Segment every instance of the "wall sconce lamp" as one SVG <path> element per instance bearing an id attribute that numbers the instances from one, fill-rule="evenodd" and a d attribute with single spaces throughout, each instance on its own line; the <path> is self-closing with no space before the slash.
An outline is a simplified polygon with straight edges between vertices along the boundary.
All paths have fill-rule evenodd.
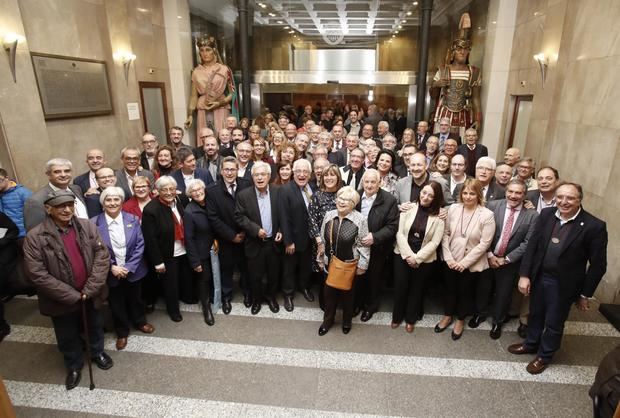
<path id="1" fill-rule="evenodd" d="M 537 54 L 533 57 L 538 64 L 541 72 L 542 87 L 544 90 L 544 87 L 546 79 L 547 71 L 549 63 L 549 59 L 545 56 L 545 54 L 541 52 L 541 53 Z"/>
<path id="2" fill-rule="evenodd" d="M 373 102 L 374 100 L 374 92 L 372 88 L 369 88 L 368 95 L 368 100 L 369 102 Z"/>
<path id="3" fill-rule="evenodd" d="M 122 63 L 124 70 L 124 75 L 127 86 L 128 84 L 128 80 L 129 70 L 132 62 L 136 59 L 136 55 L 130 52 L 117 52 L 112 56 L 117 60 L 118 60 Z"/>
<path id="4" fill-rule="evenodd" d="M 9 64 L 13 79 L 16 84 L 16 67 L 15 69 L 16 61 L 15 63 L 17 45 L 19 41 L 23 40 L 23 37 L 14 33 L 9 33 L 4 36 L 2 41 L 3 47 L 7 53 L 9 58 Z"/>

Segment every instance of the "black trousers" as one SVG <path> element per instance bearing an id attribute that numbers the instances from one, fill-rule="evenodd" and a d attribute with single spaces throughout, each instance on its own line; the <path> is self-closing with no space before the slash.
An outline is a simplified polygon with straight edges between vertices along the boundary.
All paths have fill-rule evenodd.
<path id="1" fill-rule="evenodd" d="M 354 306 L 354 290 L 352 289 L 347 291 L 334 288 L 326 284 L 323 286 L 325 310 L 324 308 L 324 316 L 322 326 L 329 328 L 333 325 L 337 308 L 339 301 L 342 306 L 343 312 L 343 326 L 350 326 L 352 322 Z"/>
<path id="2" fill-rule="evenodd" d="M 144 305 L 141 298 L 141 285 L 140 281 L 132 282 L 123 279 L 118 281 L 118 285 L 113 287 L 109 286 L 109 291 L 108 302 L 113 315 L 115 331 L 119 338 L 124 338 L 128 337 L 131 326 L 138 327 L 146 324 Z"/>
<path id="3" fill-rule="evenodd" d="M 462 320 L 473 312 L 474 308 L 475 290 L 475 286 L 476 280 L 480 273 L 476 273 L 466 270 L 460 273 L 454 270 L 450 269 L 445 265 L 444 273 L 446 284 L 446 288 L 444 298 L 444 311 L 445 315 L 450 316 L 456 315 L 459 320 Z"/>
<path id="4" fill-rule="evenodd" d="M 153 269 L 149 268 L 149 271 L 145 277 L 140 280 L 141 288 L 141 293 L 143 300 L 146 305 L 153 305 L 156 303 L 158 298 L 161 293 L 161 285 L 159 280 L 158 275 Z"/>
<path id="5" fill-rule="evenodd" d="M 179 300 L 182 288 L 184 302 L 191 303 L 187 301 L 188 293 L 192 287 L 191 273 L 190 275 L 188 261 L 186 255 L 182 255 L 171 259 L 164 260 L 166 272 L 160 275 L 167 311 L 170 316 L 176 315 L 180 315 Z"/>
<path id="6" fill-rule="evenodd" d="M 368 268 L 365 274 L 355 280 L 355 306 L 363 310 L 373 313 L 377 312 L 379 309 L 381 291 L 390 270 L 387 262 L 388 256 L 385 251 L 372 249 Z"/>
<path id="7" fill-rule="evenodd" d="M 510 263 L 495 269 L 489 269 L 492 273 L 495 285 L 495 294 L 493 300 L 493 324 L 502 324 L 508 313 L 511 304 L 513 292 L 517 284 L 519 276 L 518 271 L 519 267 L 519 263 Z"/>
<path id="8" fill-rule="evenodd" d="M 479 273 L 475 281 L 475 313 L 480 316 L 484 317 L 488 316 L 490 303 L 492 297 L 494 285 L 494 275 L 491 269 L 487 269 Z"/>
<path id="9" fill-rule="evenodd" d="M 305 251 L 297 251 L 291 255 L 284 254 L 283 259 L 283 266 L 282 289 L 283 293 L 287 296 L 293 296 L 296 289 L 307 289 L 310 285 L 312 248 L 309 242 Z"/>
<path id="10" fill-rule="evenodd" d="M 236 267 L 240 273 L 240 287 L 245 295 L 250 293 L 251 286 L 248 279 L 246 261 L 244 249 L 244 244 L 237 244 L 220 241 L 219 257 L 221 274 L 221 292 L 222 300 L 232 300 L 234 285 L 233 274 Z"/>
<path id="11" fill-rule="evenodd" d="M 414 324 L 419 316 L 423 311 L 423 305 L 425 285 L 434 272 L 434 267 L 433 263 L 425 263 L 421 264 L 416 268 L 412 268 L 397 254 L 394 258 L 394 304 L 392 322 L 399 323 L 404 320 L 410 324 Z"/>
<path id="12" fill-rule="evenodd" d="M 210 306 L 210 303 L 212 291 L 212 286 L 213 278 L 211 264 L 211 258 L 204 259 L 206 260 L 201 260 L 202 272 L 198 273 L 194 271 L 193 273 L 193 277 L 197 285 L 196 286 L 198 290 L 198 297 L 204 311 L 205 308 Z"/>
<path id="13" fill-rule="evenodd" d="M 249 272 L 249 276 L 251 284 L 251 295 L 254 303 L 261 303 L 264 297 L 269 299 L 274 298 L 277 291 L 280 272 L 281 257 L 276 250 L 272 239 L 259 242 L 260 249 L 259 253 L 256 257 L 248 258 Z M 266 277 L 266 283 L 263 288 L 263 277 Z"/>
<path id="14" fill-rule="evenodd" d="M 58 349 L 63 354 L 65 367 L 71 370 L 80 370 L 83 366 L 83 354 L 82 341 L 80 338 L 80 331 L 82 328 L 82 312 L 80 305 L 78 310 L 65 315 L 51 317 L 56 337 Z M 103 352 L 104 348 L 103 315 L 95 307 L 90 299 L 86 301 L 86 312 L 88 327 L 84 332 L 88 332 L 91 355 L 96 357 Z"/>

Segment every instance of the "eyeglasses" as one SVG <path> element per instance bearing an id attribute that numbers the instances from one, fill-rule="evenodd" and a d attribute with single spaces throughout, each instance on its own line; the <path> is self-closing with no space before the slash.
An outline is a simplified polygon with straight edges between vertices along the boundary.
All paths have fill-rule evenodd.
<path id="1" fill-rule="evenodd" d="M 140 160 L 140 157 L 124 157 L 125 162 L 126 161 L 130 161 L 131 163 L 131 161 L 135 162 Z"/>
<path id="2" fill-rule="evenodd" d="M 106 176 L 97 176 L 96 179 L 100 180 L 104 180 L 111 179 L 115 177 L 115 175 L 110 175 Z"/>
<path id="3" fill-rule="evenodd" d="M 155 140 L 151 140 L 149 141 L 142 141 L 142 144 L 153 144 L 157 142 Z"/>
<path id="4" fill-rule="evenodd" d="M 476 170 L 482 170 L 480 171 L 490 172 L 495 171 L 491 168 L 486 167 L 482 167 L 478 166 L 480 167 L 476 167 Z"/>

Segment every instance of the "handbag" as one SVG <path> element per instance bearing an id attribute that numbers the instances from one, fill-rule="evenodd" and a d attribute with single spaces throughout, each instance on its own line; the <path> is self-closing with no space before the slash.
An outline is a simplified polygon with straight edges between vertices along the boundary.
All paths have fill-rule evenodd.
<path id="1" fill-rule="evenodd" d="M 357 267 L 357 260 L 353 261 L 344 261 L 335 256 L 334 248 L 337 248 L 339 233 L 341 224 L 340 223 L 336 239 L 336 244 L 330 247 L 330 253 L 331 257 L 328 269 L 328 275 L 326 281 L 327 286 L 346 291 L 351 290 Z M 333 239 L 333 219 L 330 225 L 330 239 Z"/>

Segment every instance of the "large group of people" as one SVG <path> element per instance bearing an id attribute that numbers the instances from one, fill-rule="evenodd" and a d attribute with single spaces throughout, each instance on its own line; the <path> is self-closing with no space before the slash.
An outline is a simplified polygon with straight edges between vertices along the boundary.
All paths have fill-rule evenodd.
<path id="1" fill-rule="evenodd" d="M 150 132 L 143 135 L 140 148 L 129 145 L 120 151 L 118 164 L 96 148 L 86 152 L 87 173 L 74 177 L 71 161 L 53 157 L 44 169 L 49 183 L 34 194 L 15 182 L 0 168 L 0 246 L 0 278 L 14 274 L 17 253 L 22 253 L 27 277 L 36 288 L 41 314 L 50 316 L 68 373 L 65 386 L 70 390 L 78 384 L 83 363 L 80 323 L 86 318 L 90 357 L 100 369 L 112 368 L 113 361 L 104 351 L 101 305 L 106 299 L 113 315 L 117 350 L 125 349 L 132 328 L 148 334 L 155 330 L 146 318 L 161 295 L 171 321 L 183 321 L 179 303 L 200 303 L 207 326 L 215 325 L 212 304 L 220 300 L 223 314 L 230 314 L 235 292 L 254 316 L 265 303 L 274 314 L 280 312 L 279 297 L 286 311 L 294 311 L 297 293 L 311 304 L 317 300 L 325 315 L 317 333 L 324 336 L 334 324 L 337 306 L 343 306 L 342 333 L 349 334 L 354 316 L 367 323 L 380 308 L 382 291 L 393 283 L 394 295 L 390 327 L 412 333 L 424 313 L 425 295 L 430 283 L 443 283 L 443 316 L 434 328 L 438 334 L 452 326 L 451 339 L 459 341 L 466 327 L 474 328 L 491 318 L 490 338 L 500 339 L 503 324 L 517 316 L 523 342 L 507 348 L 512 354 L 536 354 L 526 369 L 533 374 L 543 372 L 560 346 L 564 323 L 573 302 L 584 311 L 606 269 L 607 226 L 582 208 L 583 191 L 579 184 L 561 181 L 557 169 L 547 166 L 535 170 L 534 159 L 520 156 L 520 149 L 509 148 L 499 166 L 480 142 L 476 129 L 466 129 L 462 139 L 446 117 L 432 128 L 422 120 L 414 130 L 405 126 L 402 112 L 387 112 L 384 118 L 375 104 L 364 110 L 354 105 L 334 109 L 306 106 L 297 114 L 292 111 L 261 115 L 252 123 L 229 116 L 217 132 L 209 127 L 198 128 L 197 148 L 183 144 L 184 128 L 174 126 L 162 143 Z M 332 285 L 328 272 L 334 262 L 355 262 L 353 283 L 349 289 Z M 0 301 L 0 339 L 10 333 Z M 238 270 L 238 285 L 232 279 Z"/>

